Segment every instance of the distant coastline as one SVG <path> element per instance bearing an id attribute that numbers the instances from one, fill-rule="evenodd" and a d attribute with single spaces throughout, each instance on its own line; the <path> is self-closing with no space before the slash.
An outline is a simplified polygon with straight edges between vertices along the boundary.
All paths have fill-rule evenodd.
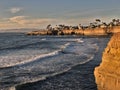
<path id="1" fill-rule="evenodd" d="M 110 22 L 109 23 L 101 22 L 101 21 L 100 19 L 96 19 L 94 23 L 89 23 L 91 24 L 87 26 L 83 26 L 80 24 L 76 26 L 68 26 L 60 24 L 61 25 L 57 25 L 54 27 L 52 27 L 51 24 L 48 25 L 45 30 L 38 30 L 26 33 L 28 35 L 107 35 L 115 33 L 120 32 L 120 23 L 119 19 L 114 19 Z"/>

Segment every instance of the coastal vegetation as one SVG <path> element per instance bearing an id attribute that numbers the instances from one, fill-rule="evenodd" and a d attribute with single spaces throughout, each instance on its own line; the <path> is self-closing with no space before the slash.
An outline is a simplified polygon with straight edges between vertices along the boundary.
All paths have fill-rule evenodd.
<path id="1" fill-rule="evenodd" d="M 45 30 L 41 30 L 29 32 L 28 31 L 27 35 L 108 35 L 108 34 L 120 32 L 120 20 L 118 19 L 114 19 L 110 22 L 109 23 L 103 22 L 99 19 L 96 19 L 95 22 L 88 24 L 90 25 L 84 26 L 80 24 L 73 26 L 70 25 L 70 26 L 62 24 L 58 25 L 57 25 L 54 27 L 53 28 L 51 24 L 47 25 L 46 29 Z"/>

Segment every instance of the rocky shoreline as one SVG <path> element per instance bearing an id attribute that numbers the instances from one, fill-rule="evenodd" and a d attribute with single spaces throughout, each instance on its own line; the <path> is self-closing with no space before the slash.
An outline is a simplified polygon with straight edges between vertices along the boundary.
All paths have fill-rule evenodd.
<path id="1" fill-rule="evenodd" d="M 101 62 L 100 66 L 96 67 L 94 73 L 96 79 L 97 87 L 98 85 L 98 90 L 120 90 L 120 33 L 117 33 L 116 35 L 115 33 L 109 42 L 103 54 L 102 60 L 102 64 Z"/>
<path id="2" fill-rule="evenodd" d="M 100 28 L 102 29 L 96 28 L 98 29 L 93 29 L 79 30 L 80 29 L 73 30 L 67 30 L 57 31 L 59 30 L 50 31 L 44 30 L 40 31 L 36 31 L 28 32 L 27 35 L 108 35 L 108 34 L 105 29 Z"/>
<path id="3" fill-rule="evenodd" d="M 96 18 L 96 22 L 92 23 L 89 23 L 91 24 L 87 26 L 83 26 L 80 24 L 77 26 L 68 26 L 60 24 L 61 25 L 56 25 L 56 27 L 52 27 L 51 24 L 48 25 L 45 30 L 42 30 L 34 31 L 26 33 L 28 35 L 107 35 L 120 32 L 120 23 L 119 19 L 115 20 L 117 19 L 114 19 L 110 22 L 109 23 L 101 22 L 101 20 L 97 19 Z"/>
<path id="4" fill-rule="evenodd" d="M 68 30 L 60 30 L 62 31 L 56 30 L 51 31 L 49 30 L 44 30 L 34 31 L 26 33 L 28 35 L 107 35 L 116 33 L 120 32 L 120 26 L 115 26 L 111 28 L 102 28 L 88 29 L 83 30 L 83 29 Z"/>

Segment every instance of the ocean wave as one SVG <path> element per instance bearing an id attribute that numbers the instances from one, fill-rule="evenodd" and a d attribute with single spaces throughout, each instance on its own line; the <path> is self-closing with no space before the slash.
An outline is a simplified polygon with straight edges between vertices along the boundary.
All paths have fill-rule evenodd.
<path id="1" fill-rule="evenodd" d="M 26 57 L 29 58 L 29 56 L 23 56 L 23 58 L 19 56 L 12 56 L 14 57 L 5 56 L 1 57 L 0 64 L 0 68 L 13 66 L 16 65 L 24 64 L 30 62 L 30 61 L 34 61 L 41 58 L 52 56 L 58 54 L 58 52 L 61 50 L 57 50 L 49 53 L 43 54 L 37 56 L 33 56 L 32 58 L 25 60 L 24 60 Z M 20 59 L 21 59 L 21 60 L 20 61 Z"/>
<path id="2" fill-rule="evenodd" d="M 48 40 L 45 38 L 40 39 L 43 41 Z"/>
<path id="3" fill-rule="evenodd" d="M 19 86 L 24 84 L 31 83 L 39 81 L 44 80 L 49 77 L 55 76 L 63 73 L 68 71 L 73 67 L 80 64 L 84 64 L 90 61 L 94 58 L 94 55 L 90 55 L 84 54 L 87 58 L 85 61 L 79 62 L 75 62 L 77 63 L 72 64 L 68 67 L 67 67 L 62 70 L 60 70 L 56 72 L 50 74 L 44 75 L 38 78 L 37 76 L 37 78 L 33 78 L 28 80 L 26 80 L 20 84 L 17 84 L 15 87 Z"/>
<path id="4" fill-rule="evenodd" d="M 51 39 L 53 40 L 49 39 L 43 38 L 43 40 L 55 41 L 60 42 L 62 41 L 63 43 L 63 41 L 68 42 L 85 42 L 81 39 L 83 38 L 73 38 L 75 39 L 69 38 L 61 38 Z"/>
<path id="5" fill-rule="evenodd" d="M 11 77 L 12 77 L 15 76 L 13 82 L 18 82 L 13 84 L 11 88 L 14 89 L 13 85 L 14 86 L 17 86 L 23 84 L 35 82 L 46 79 L 48 77 L 53 76 L 66 72 L 72 68 L 74 66 L 79 65 L 77 64 L 82 64 L 86 63 L 90 61 L 94 58 L 94 55 L 97 50 L 97 45 L 96 43 L 92 43 L 84 42 L 83 40 L 79 39 L 72 39 L 72 43 L 71 40 L 68 41 L 62 45 L 60 45 L 58 49 L 53 50 L 52 52 L 48 52 L 43 54 L 32 55 L 34 56 L 29 58 L 31 59 L 26 59 L 23 57 L 16 57 L 15 61 L 17 62 L 12 61 L 14 58 L 12 55 L 11 59 L 8 57 L 5 58 L 7 59 L 5 63 L 0 65 L 4 65 L 1 67 L 8 67 L 12 66 L 12 68 L 7 70 L 2 74 L 5 75 L 7 74 L 8 77 L 6 78 L 2 78 L 1 76 L 0 81 L 5 81 L 5 80 L 9 82 L 11 81 Z M 22 61 L 19 62 L 18 58 L 22 58 Z M 15 72 L 8 75 L 10 74 L 8 72 Z M 89 51 L 92 51 L 92 53 L 87 52 Z M 66 54 L 62 52 L 67 52 L 67 54 Z M 8 59 L 10 59 L 9 61 L 8 63 Z M 28 52 L 30 52 L 29 49 Z M 14 75 L 12 76 L 11 74 L 12 74 Z M 2 63 L 1 61 L 0 63 Z M 19 67 L 16 67 L 17 66 Z"/>
<path id="6" fill-rule="evenodd" d="M 64 44 L 66 45 L 61 46 L 62 51 L 63 50 L 69 46 L 71 44 L 69 43 Z"/>
<path id="7" fill-rule="evenodd" d="M 36 55 L 31 55 L 33 53 L 31 51 L 27 51 L 26 53 L 30 52 L 29 53 L 31 54 L 29 55 L 18 55 L 20 54 L 16 55 L 12 55 L 4 56 L 0 56 L 0 68 L 8 67 L 20 65 L 25 64 L 30 62 L 35 61 L 39 59 L 45 58 L 51 56 L 53 56 L 59 54 L 59 52 L 63 51 L 66 47 L 67 48 L 68 45 L 69 47 L 70 43 L 67 43 L 63 45 L 60 47 L 60 49 L 52 51 L 52 52 L 42 54 L 38 55 L 40 54 Z M 21 54 L 23 52 L 19 53 Z M 24 52 L 25 54 L 25 51 L 23 51 Z"/>
<path id="8" fill-rule="evenodd" d="M 3 88 L 8 88 L 6 89 L 2 89 L 5 90 L 15 90 L 16 87 L 24 84 L 31 83 L 39 81 L 44 80 L 49 77 L 58 75 L 68 71 L 69 70 L 73 67 L 77 65 L 86 63 L 90 61 L 94 58 L 94 55 L 90 55 L 84 54 L 84 57 L 80 59 L 85 59 L 83 58 L 87 59 L 82 61 L 82 62 L 77 61 L 79 62 L 71 62 L 74 64 L 68 64 L 71 66 L 68 66 L 61 70 L 61 68 L 64 66 L 59 67 L 60 69 L 53 73 L 52 73 L 41 75 L 38 74 L 37 77 L 33 77 L 35 78 L 31 77 L 27 76 L 29 77 L 27 77 L 23 75 L 25 77 L 20 77 L 16 80 L 19 80 L 19 83 L 14 85 L 15 86 L 9 87 L 11 86 L 5 87 L 3 85 Z M 49 67 L 49 69 L 52 69 L 52 67 Z M 53 69 L 59 68 L 57 67 Z M 39 66 L 41 66 L 40 64 Z M 24 72 L 23 70 L 22 72 Z M 39 72 L 38 70 L 37 72 Z"/>
<path id="9" fill-rule="evenodd" d="M 80 39 L 76 39 L 77 42 L 83 43 L 84 41 Z"/>

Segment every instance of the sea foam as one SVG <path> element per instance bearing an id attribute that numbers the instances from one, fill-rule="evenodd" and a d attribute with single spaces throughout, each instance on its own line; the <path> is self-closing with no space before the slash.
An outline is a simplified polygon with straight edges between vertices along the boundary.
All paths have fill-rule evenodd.
<path id="1" fill-rule="evenodd" d="M 51 53 L 50 50 L 47 54 L 47 52 L 43 54 L 40 53 L 42 52 L 39 52 L 35 51 L 37 52 L 34 51 L 33 55 L 31 50 L 30 52 L 29 50 L 26 52 L 25 50 L 21 51 L 21 52 L 18 53 L 20 54 L 15 55 L 17 54 L 11 55 L 12 54 L 5 56 L 0 56 L 0 66 L 1 68 L 6 67 L 10 67 L 11 66 L 24 64 L 32 61 L 36 61 L 35 60 L 47 57 L 56 55 L 61 51 L 65 49 L 69 44 L 70 46 L 70 43 L 67 43 L 63 45 L 60 47 L 60 49 L 52 51 Z M 23 54 L 21 55 L 22 52 L 25 53 L 25 52 L 28 54 L 26 55 Z M 36 56 L 35 54 L 36 52 Z"/>

